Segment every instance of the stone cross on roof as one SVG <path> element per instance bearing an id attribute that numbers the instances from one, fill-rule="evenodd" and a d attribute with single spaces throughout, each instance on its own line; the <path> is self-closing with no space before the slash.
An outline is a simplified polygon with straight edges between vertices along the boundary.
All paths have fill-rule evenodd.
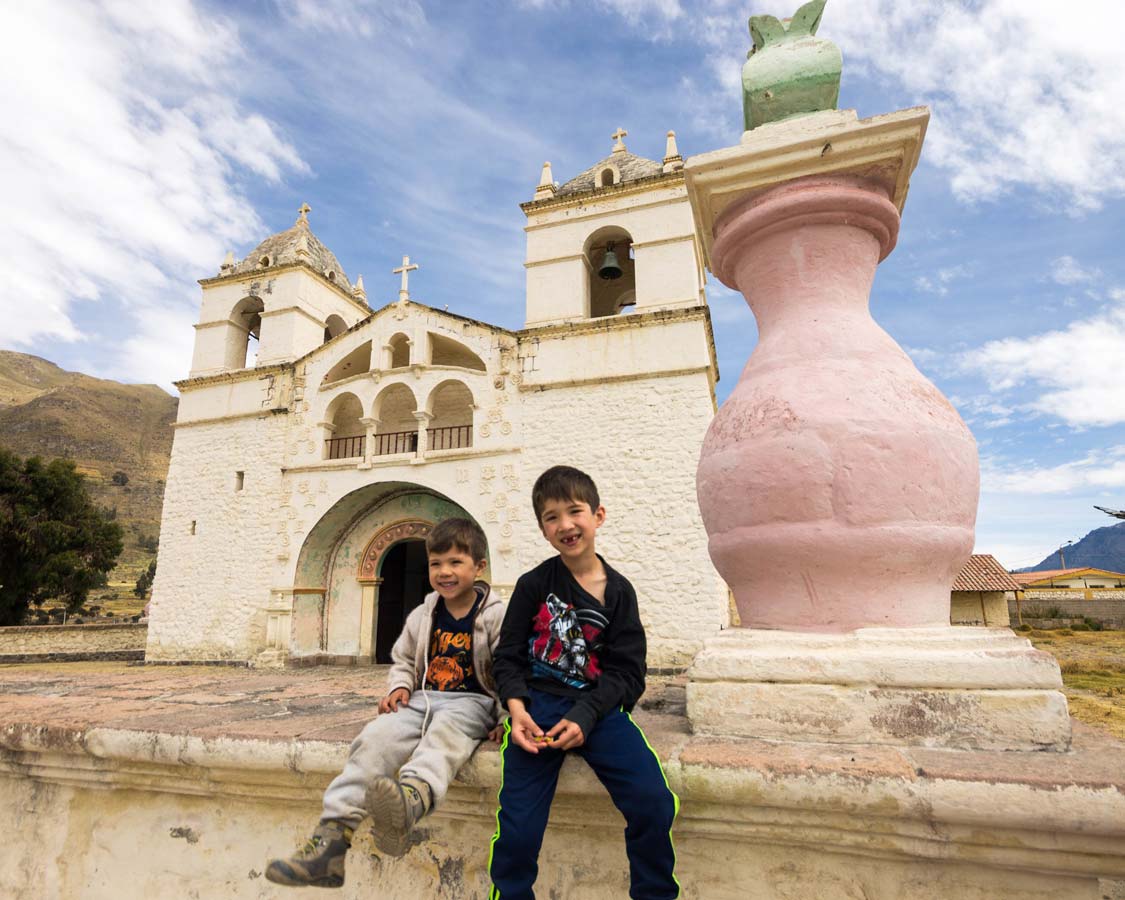
<path id="1" fill-rule="evenodd" d="M 405 301 L 409 299 L 408 284 L 408 273 L 419 268 L 418 264 L 411 264 L 408 256 L 404 256 L 400 267 L 396 267 L 391 271 L 395 274 L 401 274 L 401 285 L 399 293 L 399 301 Z"/>
<path id="2" fill-rule="evenodd" d="M 615 132 L 610 136 L 615 139 L 615 143 L 612 149 L 614 153 L 622 152 L 626 152 L 626 147 L 623 141 L 623 137 L 627 136 L 628 132 L 619 126 Z"/>
<path id="3" fill-rule="evenodd" d="M 311 212 L 311 207 L 305 201 L 298 210 L 299 214 L 296 224 L 308 224 L 308 213 Z"/>

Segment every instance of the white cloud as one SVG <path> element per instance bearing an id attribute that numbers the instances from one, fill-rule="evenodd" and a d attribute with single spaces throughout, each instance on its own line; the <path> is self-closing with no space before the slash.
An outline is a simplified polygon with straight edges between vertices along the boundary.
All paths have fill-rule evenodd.
<path id="1" fill-rule="evenodd" d="M 1050 276 L 1057 283 L 1061 285 L 1071 285 L 1093 281 L 1102 274 L 1097 268 L 1086 268 L 1080 265 L 1072 256 L 1064 255 L 1052 261 Z"/>
<path id="2" fill-rule="evenodd" d="M 15 350 L 47 337 L 74 342 L 90 335 L 75 324 L 76 303 L 100 304 L 98 320 L 107 322 L 99 341 L 120 344 L 116 363 L 101 374 L 166 383 L 186 372 L 190 355 L 168 343 L 170 331 L 150 327 L 153 317 L 175 309 L 179 328 L 189 329 L 199 297 L 193 279 L 216 268 L 227 248 L 261 234 L 264 227 L 241 193 L 237 178 L 243 169 L 274 182 L 286 171 L 307 170 L 296 150 L 261 116 L 242 109 L 233 95 L 242 48 L 235 30 L 221 20 L 203 17 L 188 0 L 140 5 L 124 2 L 48 2 L 10 6 L 4 16 L 9 41 L 0 63 L 6 126 L 0 138 L 0 178 L 6 209 L 0 224 L 0 281 L 10 288 L 0 296 L 0 341 Z M 140 327 L 160 352 L 136 356 L 126 337 Z M 134 315 L 138 323 L 108 322 L 111 301 Z"/>
<path id="3" fill-rule="evenodd" d="M 919 276 L 914 283 L 916 288 L 923 291 L 945 297 L 949 292 L 948 285 L 954 281 L 968 276 L 970 270 L 964 265 L 960 264 L 939 269 L 932 278 L 928 276 Z"/>
<path id="4" fill-rule="evenodd" d="M 1052 466 L 1042 466 L 1034 464 L 1011 464 L 984 456 L 981 461 L 981 473 L 982 493 L 1052 494 L 1069 493 L 1084 489 L 1119 489 L 1125 487 L 1125 445 L 1117 445 L 1106 449 L 1091 452 L 1079 459 Z"/>
<path id="5" fill-rule="evenodd" d="M 1094 316 L 1071 322 L 1066 328 L 1028 337 L 996 340 L 961 355 L 960 364 L 963 370 L 980 373 L 994 391 L 1010 391 L 1025 385 L 1037 387 L 1042 393 L 1027 406 L 1031 410 L 1057 417 L 1074 426 L 1106 426 L 1125 422 L 1125 382 L 1121 377 L 1120 361 L 1125 359 L 1125 292 L 1114 290 L 1114 301 Z"/>
<path id="6" fill-rule="evenodd" d="M 856 64 L 897 81 L 915 100 L 931 104 L 934 114 L 928 139 L 927 159 L 951 171 L 954 193 L 966 200 L 995 197 L 1014 184 L 1069 197 L 1079 209 L 1097 209 L 1105 199 L 1125 193 L 1125 144 L 1119 138 L 1125 127 L 1125 107 L 1117 101 L 1125 92 L 1125 57 L 1120 53 L 1119 36 L 1125 28 L 1125 7 L 1116 0 L 1085 0 L 1081 4 L 1029 3 L 1018 0 L 913 0 L 847 0 L 828 5 L 820 32 L 839 43 L 845 55 L 845 79 Z"/>
<path id="7" fill-rule="evenodd" d="M 283 14 L 297 27 L 320 32 L 353 33 L 368 38 L 388 28 L 403 24 L 415 25 L 425 21 L 425 14 L 420 4 L 414 0 L 396 0 L 394 4 L 371 0 L 279 0 L 278 4 Z"/>
<path id="8" fill-rule="evenodd" d="M 963 398 L 958 397 L 956 401 L 951 400 L 963 415 L 970 426 L 977 425 L 987 428 L 997 428 L 1011 423 L 1014 419 L 1016 411 L 1013 407 L 998 401 L 992 397 L 986 395 Z"/>

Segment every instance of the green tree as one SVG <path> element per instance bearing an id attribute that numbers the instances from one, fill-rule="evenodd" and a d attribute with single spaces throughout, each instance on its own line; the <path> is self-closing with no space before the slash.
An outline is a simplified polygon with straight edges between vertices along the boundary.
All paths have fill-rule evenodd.
<path id="1" fill-rule="evenodd" d="M 90 589 L 106 583 L 106 573 L 113 567 L 123 547 L 122 529 L 90 500 L 83 479 L 72 462 L 59 459 L 46 463 L 34 456 L 25 460 L 0 448 L 0 625 L 21 624 L 29 607 L 41 605 L 45 600 L 56 599 L 72 612 L 82 606 Z"/>
<path id="2" fill-rule="evenodd" d="M 134 594 L 139 598 L 144 599 L 151 588 L 156 571 L 156 560 L 152 560 L 147 570 L 138 577 L 134 590 Z"/>

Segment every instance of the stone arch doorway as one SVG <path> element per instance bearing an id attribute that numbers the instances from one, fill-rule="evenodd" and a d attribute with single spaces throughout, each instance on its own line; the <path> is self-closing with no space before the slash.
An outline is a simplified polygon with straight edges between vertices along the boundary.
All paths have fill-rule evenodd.
<path id="1" fill-rule="evenodd" d="M 376 629 L 374 647 L 374 662 L 381 664 L 392 663 L 391 650 L 409 614 L 421 604 L 429 588 L 427 557 L 424 540 L 408 539 L 397 543 L 388 549 L 383 558 L 380 570 L 376 616 Z"/>
<path id="2" fill-rule="evenodd" d="M 372 639 L 370 654 L 376 663 L 391 664 L 391 650 L 408 615 L 419 605 L 430 590 L 425 539 L 435 523 L 426 519 L 414 518 L 384 526 L 371 538 L 361 558 L 357 578 L 364 587 L 364 609 L 371 609 L 373 622 L 360 625 Z"/>
<path id="3" fill-rule="evenodd" d="M 429 589 L 423 565 L 419 574 L 419 553 L 424 563 L 423 539 L 436 522 L 453 515 L 473 518 L 457 501 L 419 484 L 404 482 L 371 483 L 340 498 L 309 531 L 298 556 L 293 592 L 290 657 L 311 662 L 389 662 L 389 652 L 407 614 Z M 401 572 L 403 585 L 400 609 L 396 581 Z"/>

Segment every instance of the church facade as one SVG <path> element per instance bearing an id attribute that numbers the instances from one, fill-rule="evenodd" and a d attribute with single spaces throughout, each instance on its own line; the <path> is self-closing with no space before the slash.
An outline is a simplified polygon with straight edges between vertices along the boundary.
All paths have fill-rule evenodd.
<path id="1" fill-rule="evenodd" d="M 711 566 L 694 491 L 698 449 L 715 410 L 716 363 L 700 255 L 674 136 L 662 163 L 629 154 L 618 131 L 612 154 L 558 188 L 547 164 L 533 200 L 526 203 L 526 326 L 515 332 L 410 300 L 404 259 L 399 300 L 372 312 L 360 278 L 353 286 L 335 256 L 311 232 L 306 205 L 292 228 L 266 239 L 241 262 L 229 255 L 216 277 L 204 279 L 191 373 L 183 382 L 165 499 L 146 653 L 148 660 L 220 660 L 270 664 L 385 662 L 405 616 L 427 590 L 424 536 L 441 517 L 465 514 L 480 523 L 489 538 L 489 581 L 506 597 L 520 574 L 550 553 L 531 512 L 530 489 L 540 471 L 559 462 L 578 466 L 595 477 L 608 513 L 598 548 L 636 587 L 654 666 L 682 666 L 728 618 L 727 590 Z"/>

